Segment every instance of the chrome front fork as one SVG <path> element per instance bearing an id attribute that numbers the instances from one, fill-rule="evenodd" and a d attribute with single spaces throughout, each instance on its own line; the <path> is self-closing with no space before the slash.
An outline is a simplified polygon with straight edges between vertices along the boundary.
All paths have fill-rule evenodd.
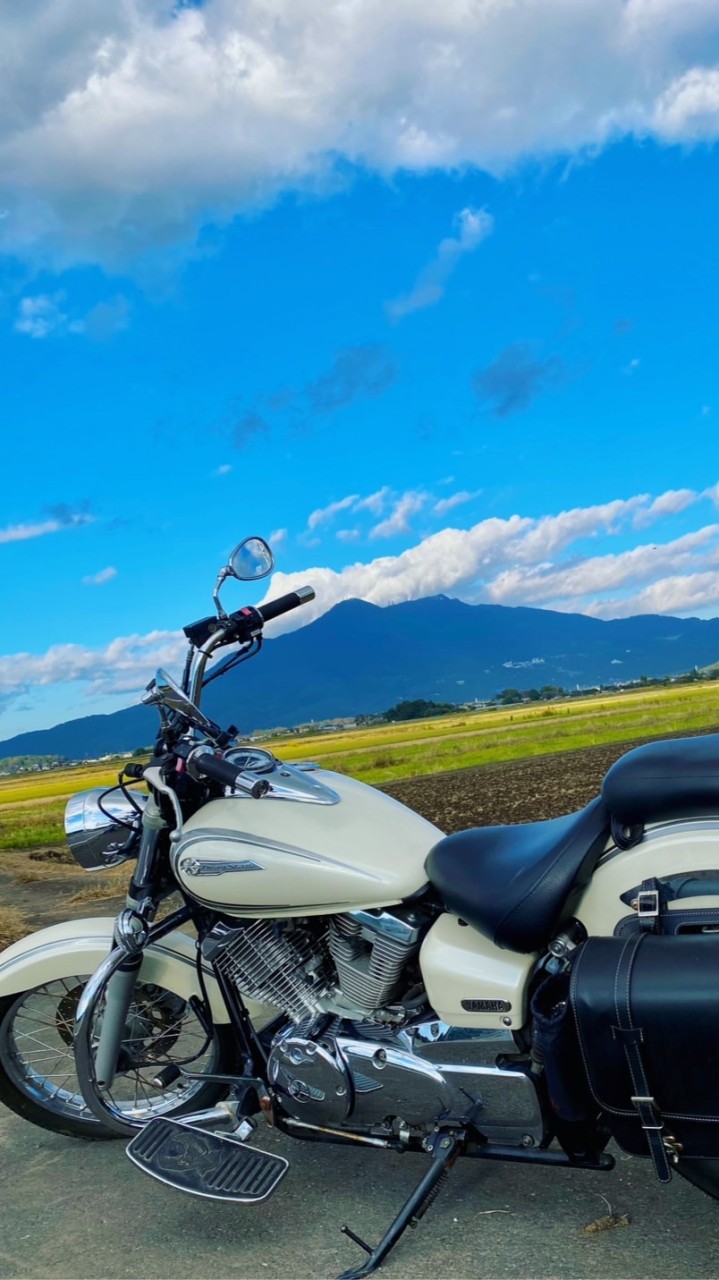
<path id="1" fill-rule="evenodd" d="M 111 1089 L 115 1078 L 122 1043 L 128 1036 L 127 1023 L 155 905 L 150 897 L 140 901 L 128 894 L 127 905 L 115 922 L 112 951 L 89 979 L 79 1001 L 75 1019 L 74 1048 L 79 1081 L 87 1107 L 106 1125 L 109 1121 L 108 1110 L 98 1092 Z M 143 813 L 143 828 L 137 866 L 133 881 L 137 885 L 151 884 L 160 833 L 166 825 L 158 806 L 151 795 Z M 104 995 L 105 1005 L 98 1034 L 95 1038 L 98 1008 Z"/>

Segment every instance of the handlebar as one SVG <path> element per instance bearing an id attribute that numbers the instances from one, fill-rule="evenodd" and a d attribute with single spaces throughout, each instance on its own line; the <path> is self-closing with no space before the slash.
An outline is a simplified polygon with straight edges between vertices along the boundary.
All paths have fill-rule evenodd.
<path id="1" fill-rule="evenodd" d="M 267 622 L 314 599 L 316 594 L 310 586 L 304 586 L 293 592 L 258 607 L 244 607 L 224 617 L 209 616 L 183 627 L 184 634 L 196 648 L 203 648 L 212 638 L 214 647 L 239 641 L 243 643 L 257 636 Z"/>
<path id="2" fill-rule="evenodd" d="M 315 591 L 309 586 L 303 586 L 296 591 L 290 592 L 285 595 L 258 607 L 256 611 L 260 615 L 263 625 L 281 615 L 315 599 Z M 236 615 L 232 614 L 233 620 Z"/>
<path id="3" fill-rule="evenodd" d="M 204 777 L 249 794 L 253 798 L 259 799 L 269 791 L 270 785 L 266 779 L 254 779 L 244 774 L 242 770 L 230 762 L 215 755 L 210 748 L 201 747 L 192 751 L 187 761 L 188 770 L 192 776 Z"/>
<path id="4" fill-rule="evenodd" d="M 184 633 L 195 650 L 189 672 L 185 677 L 190 698 L 195 705 L 199 706 L 206 663 L 213 652 L 219 647 L 234 643 L 247 644 L 260 638 L 265 623 L 314 599 L 316 594 L 310 586 L 304 586 L 293 592 L 258 607 L 245 607 L 231 614 L 220 617 L 206 617 L 184 627 Z"/>

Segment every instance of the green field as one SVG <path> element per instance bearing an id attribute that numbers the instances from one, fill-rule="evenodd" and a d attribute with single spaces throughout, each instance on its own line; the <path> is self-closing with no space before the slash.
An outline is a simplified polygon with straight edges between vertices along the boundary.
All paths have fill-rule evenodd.
<path id="1" fill-rule="evenodd" d="M 708 682 L 524 706 L 467 712 L 419 721 L 401 722 L 341 732 L 307 733 L 270 741 L 266 745 L 287 761 L 312 758 L 324 766 L 371 783 L 519 759 L 595 745 L 719 726 L 719 683 Z M 114 783 L 120 763 L 106 763 L 0 779 L 0 849 L 23 848 L 64 843 L 62 820 L 65 801 L 73 793 L 87 787 Z"/>
<path id="2" fill-rule="evenodd" d="M 272 749 L 289 761 L 311 757 L 325 766 L 372 783 L 518 759 L 591 746 L 719 726 L 719 688 L 715 681 L 665 688 L 565 700 L 551 703 L 478 711 L 337 733 L 288 738 L 271 743 Z"/>

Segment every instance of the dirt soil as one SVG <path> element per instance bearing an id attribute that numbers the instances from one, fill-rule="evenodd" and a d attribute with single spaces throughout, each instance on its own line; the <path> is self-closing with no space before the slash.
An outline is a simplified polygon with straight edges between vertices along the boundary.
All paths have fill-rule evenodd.
<path id="1" fill-rule="evenodd" d="M 475 826 L 501 825 L 550 819 L 580 809 L 599 794 L 603 777 L 614 762 L 632 748 L 657 739 L 642 738 L 625 742 L 557 753 L 525 760 L 470 768 L 388 783 L 381 788 L 447 833 Z M 668 735 L 664 737 L 695 737 L 719 731 L 718 727 L 699 732 Z"/>

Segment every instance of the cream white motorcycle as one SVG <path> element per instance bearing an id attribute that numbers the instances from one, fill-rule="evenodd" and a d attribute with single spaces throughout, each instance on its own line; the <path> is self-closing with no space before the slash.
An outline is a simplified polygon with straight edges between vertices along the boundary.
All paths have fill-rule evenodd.
<path id="1" fill-rule="evenodd" d="M 368 1258 L 344 1277 L 368 1276 L 425 1212 L 457 1157 L 603 1170 L 613 1167 L 608 1141 L 651 1160 L 662 1182 L 676 1170 L 719 1197 L 719 736 L 663 742 L 630 751 L 608 772 L 600 796 L 580 812 L 550 821 L 464 831 L 449 837 L 384 793 L 312 764 L 286 764 L 205 717 L 200 708 L 203 684 L 260 652 L 264 623 L 314 598 L 308 587 L 265 605 L 226 613 L 218 595 L 224 578 L 259 579 L 274 565 L 267 543 L 252 537 L 239 545 L 214 587 L 215 614 L 185 627 L 190 652 L 180 684 L 160 669 L 142 699 L 161 714 L 154 757 L 147 766 L 126 764 L 115 788 L 81 792 L 67 806 L 66 831 L 75 859 L 90 872 L 128 862 L 132 867 L 126 906 L 117 919 L 76 920 L 35 933 L 0 954 L 0 1101 L 27 1120 L 58 1132 L 85 1138 L 129 1137 L 127 1154 L 142 1171 L 186 1193 L 249 1205 L 269 1198 L 287 1171 L 287 1160 L 256 1145 L 265 1123 L 298 1140 L 424 1153 L 421 1180 L 376 1247 L 342 1228 Z M 231 654 L 208 671 L 208 659 L 229 645 Z"/>

